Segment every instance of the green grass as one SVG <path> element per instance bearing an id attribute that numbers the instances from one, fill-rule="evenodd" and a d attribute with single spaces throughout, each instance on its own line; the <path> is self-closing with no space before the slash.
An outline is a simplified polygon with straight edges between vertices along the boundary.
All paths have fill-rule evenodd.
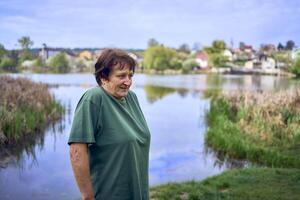
<path id="1" fill-rule="evenodd" d="M 298 200 L 300 197 L 300 169 L 285 169 L 263 168 L 250 168 L 252 169 L 234 170 L 229 170 L 220 175 L 212 177 L 200 182 L 193 181 L 182 183 L 172 183 L 151 188 L 150 193 L 151 199 L 166 200 L 177 200 L 181 199 L 198 200 L 277 200 Z"/>

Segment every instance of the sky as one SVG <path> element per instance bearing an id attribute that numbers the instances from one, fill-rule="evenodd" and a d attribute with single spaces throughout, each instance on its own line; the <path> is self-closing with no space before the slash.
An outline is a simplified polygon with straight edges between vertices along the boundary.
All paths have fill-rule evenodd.
<path id="1" fill-rule="evenodd" d="M 213 40 L 224 40 L 230 46 L 237 47 L 240 41 L 258 47 L 262 44 L 272 43 L 276 45 L 280 42 L 284 44 L 289 40 L 293 40 L 300 47 L 300 0 L 170 0 L 42 0 L 0 0 L 0 44 L 4 45 L 6 49 L 15 49 L 20 48 L 17 40 L 23 36 L 29 36 L 34 43 L 33 47 L 40 48 L 44 42 L 48 47 L 83 48 L 96 48 L 111 47 L 145 49 L 150 38 L 154 38 L 160 43 L 166 46 L 176 48 L 185 43 L 192 48 L 196 42 L 201 47 L 211 45 Z"/>

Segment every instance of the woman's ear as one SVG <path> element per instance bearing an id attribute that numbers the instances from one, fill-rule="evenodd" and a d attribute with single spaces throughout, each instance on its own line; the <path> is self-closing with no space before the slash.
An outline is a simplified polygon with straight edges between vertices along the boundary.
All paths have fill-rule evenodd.
<path id="1" fill-rule="evenodd" d="M 108 80 L 103 78 L 102 77 L 101 82 L 102 86 L 107 84 Z"/>

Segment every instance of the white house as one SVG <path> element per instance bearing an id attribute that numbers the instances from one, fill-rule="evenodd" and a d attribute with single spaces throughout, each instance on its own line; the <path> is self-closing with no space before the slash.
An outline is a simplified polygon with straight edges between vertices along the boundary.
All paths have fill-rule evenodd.
<path id="1" fill-rule="evenodd" d="M 204 69 L 208 68 L 208 55 L 203 52 L 200 52 L 196 54 L 196 59 L 195 59 L 197 63 L 200 68 Z"/>
<path id="2" fill-rule="evenodd" d="M 254 64 L 253 61 L 254 60 L 248 60 L 250 61 L 246 61 L 244 65 L 244 68 L 247 69 L 253 69 Z"/>

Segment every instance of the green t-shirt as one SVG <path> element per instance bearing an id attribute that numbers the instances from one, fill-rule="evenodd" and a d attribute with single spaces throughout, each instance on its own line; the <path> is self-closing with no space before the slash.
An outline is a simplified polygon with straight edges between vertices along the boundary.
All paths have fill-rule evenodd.
<path id="1" fill-rule="evenodd" d="M 75 142 L 88 144 L 90 168 L 95 198 L 98 200 L 149 200 L 148 170 L 150 139 L 150 132 L 135 94 L 131 91 L 128 92 L 127 96 L 120 100 L 115 98 L 109 94 L 101 87 L 96 87 L 89 90 L 83 95 L 78 104 L 76 109 L 68 144 Z"/>

